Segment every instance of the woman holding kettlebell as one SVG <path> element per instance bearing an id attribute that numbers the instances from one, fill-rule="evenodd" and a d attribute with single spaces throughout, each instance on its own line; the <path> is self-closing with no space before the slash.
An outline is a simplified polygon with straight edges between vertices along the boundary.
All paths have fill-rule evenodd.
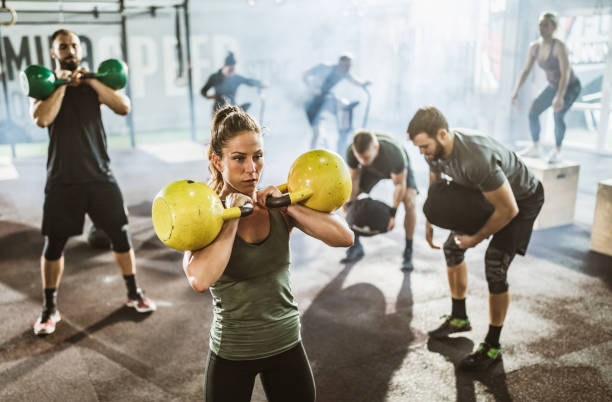
<path id="1" fill-rule="evenodd" d="M 353 235 L 345 221 L 337 215 L 316 211 L 299 204 L 277 209 L 266 209 L 265 202 L 268 196 L 281 196 L 280 191 L 272 185 L 257 191 L 257 185 L 264 166 L 263 140 L 260 128 L 254 119 L 237 107 L 229 105 L 217 111 L 213 119 L 209 152 L 210 187 L 224 200 L 227 208 L 253 203 L 254 211 L 251 215 L 226 221 L 216 239 L 201 250 L 185 252 L 183 268 L 192 288 L 200 292 L 210 290 L 213 298 L 214 317 L 210 333 L 210 348 L 207 360 L 204 384 L 205 400 L 210 401 L 250 401 L 255 378 L 258 373 L 269 401 L 315 401 L 315 387 L 310 365 L 301 342 L 299 314 L 291 289 L 289 277 L 289 237 L 294 226 L 333 247 L 347 247 L 353 243 Z"/>

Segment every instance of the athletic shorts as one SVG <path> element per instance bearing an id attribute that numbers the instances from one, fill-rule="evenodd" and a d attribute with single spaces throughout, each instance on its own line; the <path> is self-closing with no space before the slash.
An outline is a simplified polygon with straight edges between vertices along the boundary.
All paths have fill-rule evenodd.
<path id="1" fill-rule="evenodd" d="M 544 203 L 544 190 L 542 184 L 538 182 L 538 186 L 534 194 L 523 200 L 517 201 L 519 212 L 508 224 L 499 231 L 493 235 L 490 245 L 491 247 L 511 253 L 515 252 L 524 256 L 528 246 L 532 232 L 534 223 Z"/>
<path id="2" fill-rule="evenodd" d="M 84 217 L 87 212 L 95 226 L 107 233 L 119 231 L 128 223 L 127 214 L 121 192 L 117 183 L 113 182 L 92 182 L 73 184 L 47 184 L 45 191 L 42 226 L 42 235 L 54 237 L 67 237 L 79 235 L 83 232 Z"/>

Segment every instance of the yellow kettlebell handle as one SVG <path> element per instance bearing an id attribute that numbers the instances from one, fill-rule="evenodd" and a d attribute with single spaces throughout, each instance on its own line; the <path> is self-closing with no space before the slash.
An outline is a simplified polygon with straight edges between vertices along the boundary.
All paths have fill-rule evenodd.
<path id="1" fill-rule="evenodd" d="M 306 188 L 295 191 L 289 193 L 279 197 L 268 196 L 266 200 L 266 206 L 270 208 L 277 208 L 284 207 L 301 202 L 309 198 L 313 195 L 313 190 Z M 288 187 L 287 182 L 276 187 L 283 193 L 285 193 L 288 191 Z"/>
<path id="2" fill-rule="evenodd" d="M 224 221 L 228 220 L 242 217 L 250 215 L 254 211 L 253 204 L 247 203 L 239 207 L 235 207 L 224 209 L 222 213 L 222 218 Z"/>

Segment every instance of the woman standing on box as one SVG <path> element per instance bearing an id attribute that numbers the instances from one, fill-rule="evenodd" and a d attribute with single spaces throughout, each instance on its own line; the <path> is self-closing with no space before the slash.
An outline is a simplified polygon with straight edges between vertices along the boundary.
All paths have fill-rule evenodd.
<path id="1" fill-rule="evenodd" d="M 556 14 L 549 12 L 544 12 L 539 19 L 539 29 L 541 37 L 530 45 L 527 60 L 511 99 L 516 103 L 519 91 L 536 61 L 546 74 L 548 85 L 532 103 L 529 113 L 529 123 L 533 144 L 519 153 L 521 156 L 539 157 L 541 153 L 540 148 L 540 134 L 541 128 L 539 120 L 539 115 L 552 105 L 554 112 L 554 120 L 556 145 L 547 158 L 549 163 L 555 163 L 561 160 L 561 148 L 566 129 L 564 119 L 565 115 L 579 95 L 581 90 L 581 83 L 569 65 L 568 52 L 566 45 L 560 40 L 552 36 L 558 26 L 558 18 Z"/>

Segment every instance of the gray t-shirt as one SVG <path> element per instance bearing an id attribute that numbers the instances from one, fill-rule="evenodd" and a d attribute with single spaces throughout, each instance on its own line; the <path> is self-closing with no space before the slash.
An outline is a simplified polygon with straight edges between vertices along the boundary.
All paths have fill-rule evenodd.
<path id="1" fill-rule="evenodd" d="M 427 161 L 433 173 L 443 173 L 458 184 L 484 192 L 488 192 L 498 189 L 507 178 L 516 200 L 520 201 L 526 199 L 536 191 L 539 182 L 517 155 L 493 138 L 472 130 L 462 129 L 454 129 L 454 147 L 448 160 L 441 159 L 437 161 Z"/>

